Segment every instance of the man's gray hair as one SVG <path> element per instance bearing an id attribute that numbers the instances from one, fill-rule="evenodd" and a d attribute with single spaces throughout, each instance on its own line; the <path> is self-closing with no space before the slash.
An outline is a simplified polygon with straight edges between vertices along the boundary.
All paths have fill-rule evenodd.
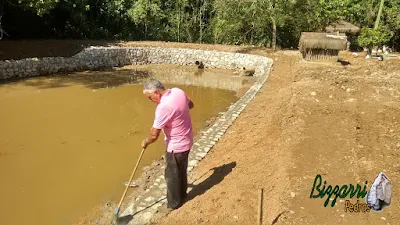
<path id="1" fill-rule="evenodd" d="M 164 90 L 165 90 L 164 86 L 159 80 L 153 79 L 151 79 L 146 82 L 145 83 L 143 89 L 143 93 L 149 92 L 152 93 L 157 90 L 163 91 Z"/>

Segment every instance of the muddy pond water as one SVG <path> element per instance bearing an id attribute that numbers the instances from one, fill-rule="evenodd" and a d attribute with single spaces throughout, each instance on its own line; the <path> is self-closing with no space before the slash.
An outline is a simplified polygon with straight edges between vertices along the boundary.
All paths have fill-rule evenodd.
<path id="1" fill-rule="evenodd" d="M 27 225 L 35 224 L 46 225 L 54 224 L 61 225 L 71 224 L 75 220 L 96 205 L 102 202 L 119 200 L 124 189 L 124 184 L 128 179 L 141 150 L 140 143 L 150 130 L 154 117 L 155 104 L 150 102 L 142 93 L 142 82 L 149 77 L 154 77 L 164 82 L 166 88 L 177 87 L 182 88 L 193 101 L 195 106 L 191 113 L 195 134 L 207 124 L 207 120 L 217 115 L 237 100 L 237 92 L 246 87 L 248 80 L 229 71 L 221 70 L 206 70 L 200 73 L 197 68 L 171 65 L 143 65 L 77 73 L 33 78 L 17 81 L 0 83 L 0 224 Z M 157 142 L 149 147 L 145 154 L 138 171 L 155 159 L 159 159 L 165 150 L 162 136 Z"/>

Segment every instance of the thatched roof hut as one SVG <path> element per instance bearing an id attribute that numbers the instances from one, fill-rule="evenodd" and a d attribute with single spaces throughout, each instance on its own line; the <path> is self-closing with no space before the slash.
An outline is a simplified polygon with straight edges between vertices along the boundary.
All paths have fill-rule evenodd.
<path id="1" fill-rule="evenodd" d="M 338 55 L 338 51 L 347 49 L 347 36 L 340 36 L 327 33 L 303 32 L 301 35 L 299 43 L 299 49 L 305 59 L 327 59 Z"/>
<path id="2" fill-rule="evenodd" d="M 330 32 L 331 33 L 335 32 L 346 33 L 358 33 L 360 30 L 360 28 L 350 23 L 343 20 L 339 20 L 339 21 L 332 23 L 325 28 L 326 32 Z"/>
<path id="3" fill-rule="evenodd" d="M 302 32 L 299 43 L 299 47 L 300 51 L 303 51 L 307 49 L 322 49 L 341 50 L 345 50 L 347 46 L 346 40 L 346 36 L 338 36 L 327 33 L 306 32 Z"/>

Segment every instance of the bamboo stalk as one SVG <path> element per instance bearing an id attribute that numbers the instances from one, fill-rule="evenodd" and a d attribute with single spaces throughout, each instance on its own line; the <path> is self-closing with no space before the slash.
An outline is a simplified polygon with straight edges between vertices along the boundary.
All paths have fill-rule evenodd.
<path id="1" fill-rule="evenodd" d="M 384 3 L 384 0 L 381 0 L 379 9 L 377 17 L 374 25 L 374 29 L 377 29 L 379 25 L 380 19 L 381 16 Z"/>

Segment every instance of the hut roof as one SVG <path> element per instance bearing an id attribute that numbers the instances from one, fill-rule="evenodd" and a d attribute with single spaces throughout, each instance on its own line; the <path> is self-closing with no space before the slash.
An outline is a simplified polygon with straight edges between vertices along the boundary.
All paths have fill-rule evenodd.
<path id="1" fill-rule="evenodd" d="M 325 28 L 326 32 L 333 32 L 350 33 L 358 33 L 360 30 L 360 28 L 350 23 L 343 20 L 339 20 L 339 21 L 332 23 Z"/>
<path id="2" fill-rule="evenodd" d="M 346 36 L 338 36 L 327 33 L 306 32 L 302 32 L 299 43 L 299 48 L 302 53 L 306 49 L 320 49 L 341 50 L 345 50 L 347 47 Z"/>

